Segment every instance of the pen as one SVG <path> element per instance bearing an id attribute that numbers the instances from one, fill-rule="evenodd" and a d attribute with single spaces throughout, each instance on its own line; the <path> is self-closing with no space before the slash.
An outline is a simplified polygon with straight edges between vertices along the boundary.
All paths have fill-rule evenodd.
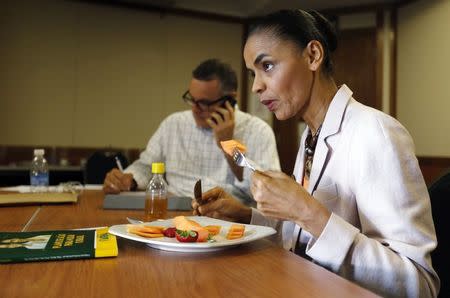
<path id="1" fill-rule="evenodd" d="M 115 157 L 116 163 L 118 168 L 122 173 L 123 171 L 124 170 L 122 165 L 118 157 L 116 155 Z"/>

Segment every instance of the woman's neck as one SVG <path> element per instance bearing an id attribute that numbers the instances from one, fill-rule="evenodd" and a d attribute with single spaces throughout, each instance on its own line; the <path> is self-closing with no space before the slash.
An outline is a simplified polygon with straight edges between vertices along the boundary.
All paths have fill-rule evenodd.
<path id="1" fill-rule="evenodd" d="M 317 84 L 313 88 L 311 95 L 310 103 L 307 110 L 305 112 L 302 117 L 310 129 L 313 135 L 315 134 L 317 130 L 323 122 L 329 106 L 338 89 L 333 79 L 331 78 L 322 78 L 320 75 Z"/>

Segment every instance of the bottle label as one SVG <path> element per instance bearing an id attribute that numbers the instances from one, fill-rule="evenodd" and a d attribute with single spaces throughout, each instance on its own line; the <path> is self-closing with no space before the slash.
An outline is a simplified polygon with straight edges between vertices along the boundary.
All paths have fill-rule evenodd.
<path id="1" fill-rule="evenodd" d="M 49 177 L 48 173 L 38 173 L 40 174 L 35 174 L 30 176 L 30 184 L 33 186 L 45 186 L 49 185 Z"/>

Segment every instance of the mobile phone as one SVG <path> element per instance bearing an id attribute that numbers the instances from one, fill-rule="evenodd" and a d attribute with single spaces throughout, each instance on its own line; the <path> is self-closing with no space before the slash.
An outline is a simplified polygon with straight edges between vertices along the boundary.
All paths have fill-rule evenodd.
<path id="1" fill-rule="evenodd" d="M 225 103 L 226 105 L 227 100 L 230 103 L 233 108 L 234 108 L 237 102 L 235 98 L 231 96 L 228 96 L 224 102 L 223 101 L 222 107 L 226 108 Z"/>
<path id="2" fill-rule="evenodd" d="M 226 105 L 225 105 L 227 101 L 230 103 L 234 110 L 234 108 L 237 102 L 235 98 L 231 96 L 227 96 L 225 100 L 222 104 L 221 106 L 222 108 L 226 108 Z M 210 119 L 215 123 L 217 124 L 217 122 L 215 118 L 211 117 Z M 223 119 L 223 115 L 221 113 L 217 113 L 222 117 Z"/>

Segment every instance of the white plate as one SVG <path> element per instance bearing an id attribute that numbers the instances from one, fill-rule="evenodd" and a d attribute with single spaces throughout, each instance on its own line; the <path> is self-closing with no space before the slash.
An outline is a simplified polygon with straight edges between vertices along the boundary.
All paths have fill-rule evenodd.
<path id="1" fill-rule="evenodd" d="M 169 251 L 188 252 L 202 252 L 219 250 L 254 241 L 271 235 L 277 233 L 273 228 L 269 227 L 253 225 L 245 225 L 244 237 L 232 240 L 228 240 L 225 238 L 228 232 L 229 228 L 233 223 L 231 222 L 206 217 L 194 216 L 190 216 L 186 218 L 194 220 L 203 226 L 208 225 L 219 225 L 222 227 L 220 233 L 213 238 L 217 240 L 216 242 L 205 242 L 185 243 L 179 242 L 174 238 L 163 237 L 159 238 L 146 238 L 127 232 L 127 224 L 110 226 L 109 233 L 121 237 L 136 241 L 145 243 L 150 246 L 157 249 Z M 174 226 L 171 219 L 151 222 L 144 224 L 151 226 L 157 226 L 172 227 Z"/>

